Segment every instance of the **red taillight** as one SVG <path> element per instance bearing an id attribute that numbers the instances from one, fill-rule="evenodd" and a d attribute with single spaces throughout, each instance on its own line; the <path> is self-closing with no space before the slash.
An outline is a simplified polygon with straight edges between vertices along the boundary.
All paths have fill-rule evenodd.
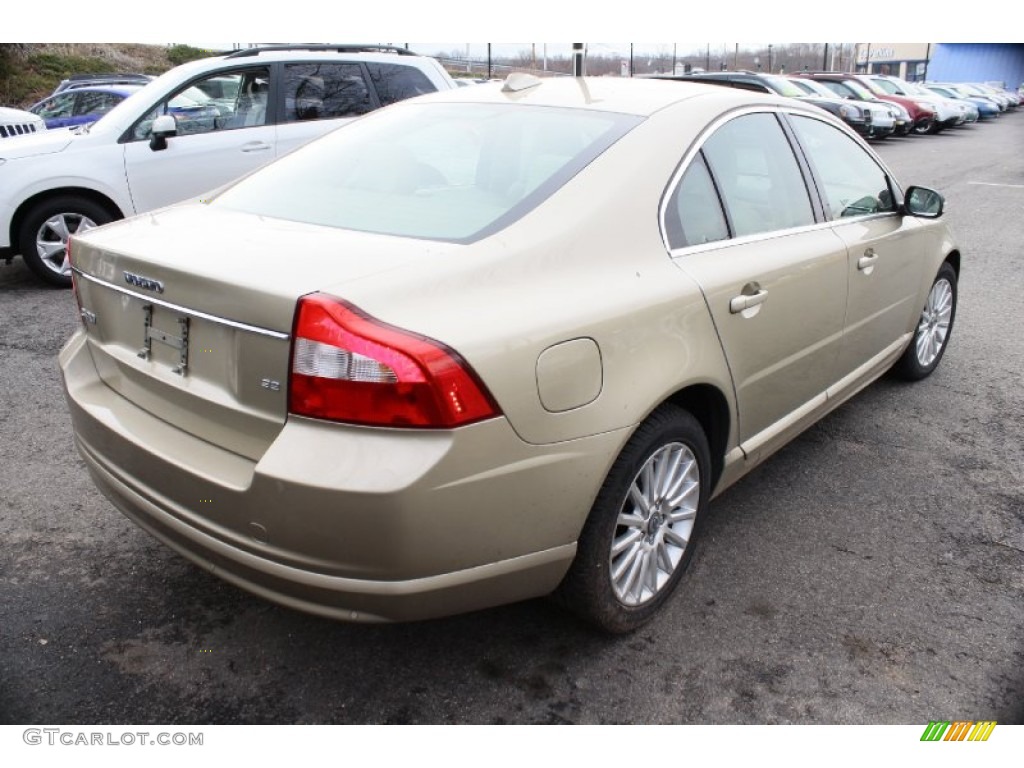
<path id="1" fill-rule="evenodd" d="M 297 415 L 374 426 L 451 428 L 497 416 L 499 411 L 488 391 L 458 354 L 441 343 L 373 319 L 349 303 L 324 294 L 313 294 L 299 300 L 295 325 L 289 396 L 289 411 Z"/>

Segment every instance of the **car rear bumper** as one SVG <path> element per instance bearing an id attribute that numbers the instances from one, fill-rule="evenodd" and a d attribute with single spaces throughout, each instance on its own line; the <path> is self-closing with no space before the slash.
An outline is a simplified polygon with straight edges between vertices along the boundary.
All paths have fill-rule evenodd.
<path id="1" fill-rule="evenodd" d="M 292 418 L 257 463 L 187 434 L 145 412 L 105 385 L 97 375 L 84 333 L 77 332 L 61 352 L 60 361 L 77 447 L 100 490 L 129 518 L 176 551 L 224 579 L 262 597 L 304 611 L 350 621 L 415 620 L 463 612 L 547 594 L 557 586 L 575 555 L 576 541 L 590 505 L 624 436 L 618 432 L 544 446 L 526 444 L 502 417 L 446 432 L 367 429 Z"/>

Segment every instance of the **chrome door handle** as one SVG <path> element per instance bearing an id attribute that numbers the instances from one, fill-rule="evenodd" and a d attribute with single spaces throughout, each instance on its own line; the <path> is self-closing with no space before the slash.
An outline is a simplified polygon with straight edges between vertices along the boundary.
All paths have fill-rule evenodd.
<path id="1" fill-rule="evenodd" d="M 767 291 L 763 289 L 758 289 L 756 293 L 750 294 L 742 294 L 731 299 L 729 306 L 730 312 L 734 314 L 740 313 L 749 308 L 761 304 L 767 300 Z"/>
<path id="2" fill-rule="evenodd" d="M 262 151 L 271 149 L 271 145 L 268 143 L 260 141 L 252 141 L 241 146 L 241 151 L 246 153 L 251 152 Z"/>

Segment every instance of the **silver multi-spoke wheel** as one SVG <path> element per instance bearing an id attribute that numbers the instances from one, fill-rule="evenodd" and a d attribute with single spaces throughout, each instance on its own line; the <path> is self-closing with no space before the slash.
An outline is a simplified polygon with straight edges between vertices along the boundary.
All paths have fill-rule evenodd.
<path id="1" fill-rule="evenodd" d="M 639 606 L 653 599 L 668 582 L 682 560 L 694 526 L 700 500 L 700 471 L 695 455 L 686 444 L 674 442 L 663 446 L 650 456 L 633 479 L 619 513 L 609 559 L 612 585 L 616 597 L 626 606 Z"/>
<path id="2" fill-rule="evenodd" d="M 46 219 L 38 229 L 35 239 L 36 252 L 42 265 L 59 275 L 66 272 L 65 251 L 68 239 L 72 235 L 82 233 L 98 225 L 85 214 L 70 212 L 60 212 Z"/>
<path id="3" fill-rule="evenodd" d="M 656 408 L 637 428 L 622 449 L 606 476 L 578 539 L 576 556 L 554 596 L 570 609 L 608 632 L 620 633 L 635 630 L 656 615 L 676 588 L 692 559 L 704 523 L 711 484 L 711 450 L 702 424 L 688 411 L 670 402 Z"/>
<path id="4" fill-rule="evenodd" d="M 937 359 L 945 344 L 950 327 L 954 303 L 953 287 L 947 279 L 941 278 L 933 284 L 920 319 L 915 338 L 917 360 L 922 367 L 928 367 Z"/>
<path id="5" fill-rule="evenodd" d="M 952 263 L 947 262 L 941 265 L 930 289 L 911 342 L 904 351 L 901 357 L 894 366 L 894 373 L 907 380 L 916 381 L 929 376 L 937 367 L 948 345 L 956 315 L 957 295 L 957 273 Z"/>

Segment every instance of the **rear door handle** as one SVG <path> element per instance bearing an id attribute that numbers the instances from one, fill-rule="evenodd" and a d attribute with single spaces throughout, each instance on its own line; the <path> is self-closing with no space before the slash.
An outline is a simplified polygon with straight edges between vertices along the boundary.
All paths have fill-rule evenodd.
<path id="1" fill-rule="evenodd" d="M 740 313 L 749 308 L 761 304 L 767 300 L 767 291 L 763 289 L 758 289 L 754 294 L 742 294 L 731 299 L 729 306 L 731 313 L 735 314 Z"/>
<path id="2" fill-rule="evenodd" d="M 246 153 L 253 152 L 263 151 L 272 149 L 271 144 L 261 141 L 253 141 L 242 145 L 241 151 Z"/>

